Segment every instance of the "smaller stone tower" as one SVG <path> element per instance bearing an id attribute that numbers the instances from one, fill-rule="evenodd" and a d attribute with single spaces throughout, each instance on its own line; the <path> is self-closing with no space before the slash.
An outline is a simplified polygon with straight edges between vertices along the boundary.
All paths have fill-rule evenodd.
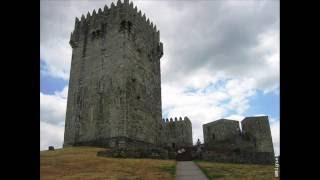
<path id="1" fill-rule="evenodd" d="M 233 138 L 235 136 L 240 134 L 239 122 L 234 120 L 222 119 L 220 119 L 207 124 L 205 124 L 203 125 L 204 137 L 204 141 L 205 143 L 209 143 L 212 141 L 221 141 Z"/>
<path id="2" fill-rule="evenodd" d="M 273 154 L 274 154 L 271 132 L 269 123 L 268 118 L 268 116 L 260 116 L 258 117 L 247 117 L 241 122 L 242 128 L 242 134 L 247 135 L 247 137 L 253 141 L 256 153 L 257 152 L 269 152 Z"/>
<path id="3" fill-rule="evenodd" d="M 175 117 L 173 120 L 173 118 L 167 119 L 163 119 L 162 128 L 162 144 L 164 147 L 168 147 L 173 149 L 177 149 L 183 147 L 190 147 L 193 145 L 192 136 L 192 125 L 190 120 L 188 117 L 184 117 L 184 119 Z"/>
<path id="4" fill-rule="evenodd" d="M 204 142 L 207 149 L 211 149 L 217 151 L 224 152 L 229 151 L 233 151 L 238 148 L 239 140 L 241 132 L 240 130 L 239 121 L 224 119 L 219 119 L 221 120 L 214 121 L 210 123 L 206 124 L 203 125 L 204 137 Z"/>

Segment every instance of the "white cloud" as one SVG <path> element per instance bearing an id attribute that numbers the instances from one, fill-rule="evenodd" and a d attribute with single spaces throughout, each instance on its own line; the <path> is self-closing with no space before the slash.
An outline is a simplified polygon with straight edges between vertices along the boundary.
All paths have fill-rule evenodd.
<path id="1" fill-rule="evenodd" d="M 89 10 L 91 14 L 94 9 L 102 8 L 106 3 L 111 4 L 107 1 L 102 0 L 100 1 L 60 1 L 40 0 L 40 30 L 40 59 L 45 62 L 46 66 L 46 70 L 41 72 L 45 75 L 48 75 L 55 78 L 60 78 L 66 80 L 69 78 L 72 50 L 69 44 L 70 35 L 73 30 L 76 17 L 80 18 L 82 14 L 86 15 Z"/>
<path id="2" fill-rule="evenodd" d="M 71 59 L 71 48 L 69 47 L 68 40 L 66 39 L 56 39 L 40 45 L 40 58 L 46 63 L 46 67 L 44 71 L 41 72 L 45 75 L 48 75 L 55 78 L 60 78 L 66 80 L 68 80 L 69 76 Z"/>
<path id="3" fill-rule="evenodd" d="M 184 116 L 188 116 L 192 122 L 193 138 L 194 144 L 198 138 L 203 142 L 203 138 L 202 125 L 215 120 L 223 118 L 234 111 L 237 113 L 237 117 L 243 117 L 243 113 L 249 108 L 249 98 L 255 94 L 255 85 L 251 79 L 229 79 L 217 85 L 218 81 L 211 81 L 206 88 L 197 88 L 197 85 L 193 86 L 188 85 L 193 89 L 190 91 L 186 91 L 186 87 L 178 87 L 174 85 L 166 84 L 167 83 L 162 84 L 162 107 L 164 111 L 168 116 L 163 118 L 165 118 Z M 216 86 L 218 88 L 210 88 Z M 233 118 L 236 116 L 230 116 Z M 207 91 L 206 89 L 211 89 Z"/>
<path id="4" fill-rule="evenodd" d="M 41 92 L 40 93 L 40 121 L 49 123 L 53 124 L 57 124 L 61 125 L 64 124 L 66 110 L 67 92 L 68 87 L 65 87 L 62 91 L 58 92 L 56 92 L 53 94 L 45 94 Z"/>
<path id="5" fill-rule="evenodd" d="M 68 86 L 65 86 L 62 91 L 58 91 L 54 92 L 54 95 L 62 99 L 66 100 L 68 95 Z"/>
<path id="6" fill-rule="evenodd" d="M 64 126 L 55 125 L 45 122 L 40 121 L 40 150 L 44 150 L 48 149 L 48 146 L 53 146 L 56 148 L 61 148 L 62 146 L 63 139 L 64 133 Z"/>
<path id="7" fill-rule="evenodd" d="M 224 118 L 227 119 L 241 121 L 245 118 L 245 116 L 236 114 L 231 114 L 233 115 L 230 115 Z"/>
<path id="8" fill-rule="evenodd" d="M 63 90 L 54 92 L 54 94 L 45 94 L 40 91 L 40 150 L 44 150 L 48 148 L 48 146 L 62 147 L 63 138 L 64 132 L 64 128 L 66 108 L 67 95 L 68 89 L 67 85 Z"/>

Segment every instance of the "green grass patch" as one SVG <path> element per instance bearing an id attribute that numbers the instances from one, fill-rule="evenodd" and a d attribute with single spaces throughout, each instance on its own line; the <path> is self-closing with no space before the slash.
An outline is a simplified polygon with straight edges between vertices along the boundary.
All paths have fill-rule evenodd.
<path id="1" fill-rule="evenodd" d="M 226 175 L 222 174 L 214 173 L 210 173 L 210 171 L 209 170 L 204 168 L 200 168 L 204 173 L 210 180 L 224 177 Z"/>
<path id="2" fill-rule="evenodd" d="M 274 166 L 272 165 L 263 165 L 243 164 L 221 163 L 202 161 L 194 161 L 207 177 L 211 180 L 222 179 L 226 180 L 241 179 L 257 179 L 266 180 L 279 179 L 274 177 Z"/>
<path id="3" fill-rule="evenodd" d="M 54 151 L 40 151 L 40 179 L 44 180 L 59 179 L 129 179 L 152 180 L 174 180 L 175 169 L 176 167 L 176 162 L 172 160 L 144 159 L 119 158 L 101 157 L 97 156 L 97 152 L 105 150 L 101 148 L 85 147 L 72 147 L 68 148 L 58 149 Z"/>
<path id="4" fill-rule="evenodd" d="M 159 169 L 162 171 L 170 173 L 172 176 L 175 176 L 176 170 L 176 163 L 172 164 L 169 164 L 160 166 Z"/>

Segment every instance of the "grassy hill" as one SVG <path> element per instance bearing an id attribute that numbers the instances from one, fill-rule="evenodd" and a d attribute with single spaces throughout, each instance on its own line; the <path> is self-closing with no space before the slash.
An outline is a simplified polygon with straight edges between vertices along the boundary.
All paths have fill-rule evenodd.
<path id="1" fill-rule="evenodd" d="M 63 179 L 67 180 L 72 179 L 80 179 L 91 180 L 95 179 L 122 180 L 173 180 L 174 178 L 176 166 L 176 161 L 172 160 L 137 159 L 124 159 L 100 157 L 96 156 L 97 152 L 103 150 L 102 148 L 84 147 L 70 147 L 72 148 L 57 149 L 54 151 L 40 151 L 40 176 L 41 180 L 59 179 Z M 202 170 L 210 179 L 229 180 L 241 179 L 252 180 L 269 180 L 274 179 L 274 165 L 250 165 L 238 164 L 218 163 L 199 161 L 195 161 Z"/>
<path id="2" fill-rule="evenodd" d="M 137 179 L 155 180 L 158 179 L 174 179 L 176 162 L 172 160 L 135 159 L 121 159 L 101 157 L 96 156 L 96 152 L 104 150 L 100 148 L 84 147 L 74 147 L 70 148 L 58 149 L 54 151 L 40 151 L 40 177 L 42 180 L 57 179 L 107 179 Z"/>
<path id="3" fill-rule="evenodd" d="M 196 163 L 200 168 L 207 176 L 211 180 L 215 179 L 224 180 L 267 180 L 280 179 L 274 177 L 274 166 L 272 165 L 262 165 L 240 164 L 218 163 L 200 161 L 196 161 Z"/>

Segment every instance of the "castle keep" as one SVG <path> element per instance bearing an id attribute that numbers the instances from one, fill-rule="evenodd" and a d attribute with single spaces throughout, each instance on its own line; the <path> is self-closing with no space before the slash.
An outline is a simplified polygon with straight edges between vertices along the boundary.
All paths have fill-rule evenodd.
<path id="1" fill-rule="evenodd" d="M 105 146 L 109 147 L 124 146 L 131 144 L 173 145 L 175 146 L 181 143 L 192 145 L 191 123 L 189 119 L 185 119 L 178 122 L 166 122 L 162 120 L 161 99 L 160 59 L 163 54 L 163 45 L 160 41 L 160 32 L 151 21 L 127 0 L 122 4 L 119 0 L 115 6 L 113 2 L 109 9 L 106 5 L 103 10 L 99 9 L 97 13 L 94 9 L 92 14 L 88 13 L 86 17 L 82 14 L 81 19 L 76 18 L 74 30 L 71 34 L 70 43 L 72 50 L 72 56 L 66 117 L 64 141 L 64 146 L 84 145 Z M 180 133 L 176 128 L 183 132 L 183 137 L 179 137 Z M 164 143 L 168 137 L 171 144 Z"/>

